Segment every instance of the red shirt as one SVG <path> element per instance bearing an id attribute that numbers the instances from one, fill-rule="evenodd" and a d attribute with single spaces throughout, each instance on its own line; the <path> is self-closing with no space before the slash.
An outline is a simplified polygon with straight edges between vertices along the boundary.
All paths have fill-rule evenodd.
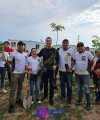
<path id="1" fill-rule="evenodd" d="M 11 48 L 8 48 L 4 51 L 6 52 L 10 53 L 8 52 L 13 52 L 15 51 Z"/>
<path id="2" fill-rule="evenodd" d="M 94 70 L 100 69 L 100 57 L 96 63 L 96 66 L 95 64 Z"/>

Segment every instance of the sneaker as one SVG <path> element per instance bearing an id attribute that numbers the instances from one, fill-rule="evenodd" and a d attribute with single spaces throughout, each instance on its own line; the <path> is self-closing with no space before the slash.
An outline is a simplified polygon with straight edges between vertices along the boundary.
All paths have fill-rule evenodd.
<path id="1" fill-rule="evenodd" d="M 73 106 L 72 105 L 71 101 L 68 101 L 67 106 L 69 107 Z"/>
<path id="2" fill-rule="evenodd" d="M 50 105 L 53 105 L 54 103 L 53 99 L 50 99 L 49 101 Z"/>
<path id="3" fill-rule="evenodd" d="M 10 104 L 8 112 L 10 113 L 14 112 L 14 105 Z"/>
<path id="4" fill-rule="evenodd" d="M 1 93 L 7 93 L 7 91 L 3 88 L 4 89 L 0 90 Z"/>
<path id="5" fill-rule="evenodd" d="M 86 109 L 89 111 L 90 109 L 91 111 L 91 108 L 90 103 L 87 103 Z"/>
<path id="6" fill-rule="evenodd" d="M 79 106 L 83 103 L 82 102 L 81 100 L 76 100 L 78 101 L 74 104 L 77 106 Z"/>
<path id="7" fill-rule="evenodd" d="M 41 101 L 37 98 L 35 98 L 35 100 L 37 103 L 41 103 Z"/>
<path id="8" fill-rule="evenodd" d="M 65 97 L 62 97 L 58 99 L 58 103 L 59 101 L 61 103 L 63 100 L 64 102 Z"/>
<path id="9" fill-rule="evenodd" d="M 41 100 L 41 102 L 42 102 L 47 99 L 47 97 L 43 97 Z"/>
<path id="10" fill-rule="evenodd" d="M 34 98 L 32 98 L 32 100 L 31 104 L 35 103 L 34 102 Z"/>
<path id="11" fill-rule="evenodd" d="M 18 104 L 22 106 L 23 105 L 23 101 L 20 99 L 16 99 L 16 104 Z"/>

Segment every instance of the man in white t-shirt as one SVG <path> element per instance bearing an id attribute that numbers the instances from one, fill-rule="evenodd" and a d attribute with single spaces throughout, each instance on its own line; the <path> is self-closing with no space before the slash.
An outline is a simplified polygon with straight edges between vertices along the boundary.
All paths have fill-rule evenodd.
<path id="1" fill-rule="evenodd" d="M 40 85 L 40 76 L 39 71 L 42 65 L 42 60 L 39 56 L 38 58 L 38 53 L 36 49 L 37 48 L 32 48 L 31 53 L 32 56 L 28 57 L 27 64 L 26 70 L 27 69 L 29 69 L 31 71 L 30 76 L 30 81 L 29 79 L 30 85 L 30 94 L 32 97 L 32 102 L 34 102 L 34 100 L 38 103 L 42 102 L 40 101 L 39 100 L 39 95 L 38 97 Z M 34 85 L 35 87 L 35 96 L 34 93 Z"/>
<path id="2" fill-rule="evenodd" d="M 2 43 L 0 43 L 0 69 L 1 81 L 0 92 L 3 93 L 7 93 L 7 92 L 4 88 L 5 83 L 6 69 L 5 64 L 9 56 L 9 54 L 8 53 L 4 51 Z"/>
<path id="3" fill-rule="evenodd" d="M 78 87 L 78 99 L 76 103 L 76 105 L 81 105 L 82 101 L 82 93 L 83 95 L 82 91 L 82 87 L 84 84 L 84 89 L 85 91 L 87 104 L 86 109 L 89 110 L 91 109 L 90 102 L 90 94 L 89 83 L 90 75 L 89 77 L 89 72 L 87 71 L 88 65 L 88 60 L 92 61 L 94 57 L 90 52 L 86 51 L 85 52 L 84 45 L 82 42 L 79 42 L 77 45 L 77 51 L 74 55 L 73 59 L 75 62 L 75 75 Z M 91 69 L 92 70 L 93 70 L 95 65 L 95 60 L 93 61 L 93 65 Z"/>
<path id="4" fill-rule="evenodd" d="M 14 101 L 16 89 L 17 89 L 16 103 L 20 105 L 24 104 L 23 103 L 21 99 L 21 95 L 22 87 L 25 75 L 25 69 L 27 62 L 27 55 L 24 51 L 23 53 L 25 47 L 25 43 L 23 41 L 19 41 L 17 45 L 17 47 L 18 49 L 10 54 L 9 61 L 10 63 L 12 60 L 12 75 L 11 86 L 9 98 L 9 104 L 10 102 L 9 110 L 10 114 L 12 112 L 14 112 Z"/>
<path id="5" fill-rule="evenodd" d="M 59 102 L 62 102 L 62 100 L 65 99 L 65 95 L 66 97 L 65 92 L 65 83 L 67 83 L 67 103 L 69 104 L 66 104 L 70 107 L 71 106 L 72 94 L 72 67 L 73 69 L 72 59 L 74 52 L 74 50 L 73 49 L 69 47 L 69 40 L 65 39 L 64 39 L 62 43 L 62 47 L 64 48 L 60 48 L 59 51 L 59 57 L 60 55 L 59 64 L 59 70 L 60 80 L 61 94 L 61 99 L 60 97 Z"/>

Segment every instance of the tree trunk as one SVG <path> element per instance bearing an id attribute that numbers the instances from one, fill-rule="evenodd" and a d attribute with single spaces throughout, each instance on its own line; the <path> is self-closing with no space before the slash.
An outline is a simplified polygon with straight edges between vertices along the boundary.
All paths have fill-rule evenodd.
<path id="1" fill-rule="evenodd" d="M 57 50 L 57 46 L 58 38 L 58 30 L 57 32 L 57 39 L 56 44 L 56 48 Z"/>

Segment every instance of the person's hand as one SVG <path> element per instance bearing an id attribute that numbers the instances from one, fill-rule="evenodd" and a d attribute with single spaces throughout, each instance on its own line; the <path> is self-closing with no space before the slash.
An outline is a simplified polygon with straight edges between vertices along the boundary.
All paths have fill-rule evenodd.
<path id="1" fill-rule="evenodd" d="M 91 68 L 92 72 L 94 70 L 94 66 L 92 66 Z"/>
<path id="2" fill-rule="evenodd" d="M 99 77 L 100 73 L 100 69 L 97 69 L 96 72 L 96 73 Z"/>
<path id="3" fill-rule="evenodd" d="M 69 67 L 70 68 L 66 70 L 69 72 L 72 72 L 72 67 Z"/>
<path id="4" fill-rule="evenodd" d="M 32 67 L 31 66 L 27 66 L 26 69 L 26 70 L 27 73 L 31 73 L 32 71 Z"/>
<path id="5" fill-rule="evenodd" d="M 53 70 L 56 70 L 57 66 L 55 65 L 52 66 Z"/>

